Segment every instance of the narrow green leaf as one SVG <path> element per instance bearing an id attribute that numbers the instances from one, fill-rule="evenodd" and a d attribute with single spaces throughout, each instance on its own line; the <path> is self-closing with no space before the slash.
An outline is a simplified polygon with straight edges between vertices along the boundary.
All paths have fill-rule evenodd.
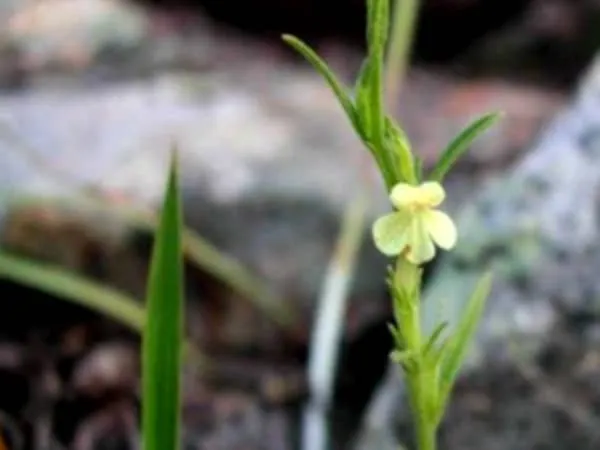
<path id="1" fill-rule="evenodd" d="M 414 184 L 418 183 L 415 169 L 414 157 L 413 157 L 409 140 L 403 129 L 398 125 L 394 119 L 390 117 L 386 117 L 385 121 L 386 151 L 393 156 L 393 161 L 395 181 L 400 181 Z"/>
<path id="2" fill-rule="evenodd" d="M 241 295 L 243 300 L 248 300 L 256 307 L 265 313 L 267 317 L 288 331 L 294 332 L 298 325 L 294 309 L 290 307 L 290 303 L 274 294 L 271 289 L 254 274 L 235 259 L 221 251 L 206 239 L 190 228 L 183 227 L 183 252 L 190 262 L 226 285 Z M 134 230 L 150 234 L 155 234 L 158 227 L 158 215 L 152 210 L 143 210 L 134 204 L 120 205 L 113 204 L 104 198 L 92 195 L 82 195 L 73 197 L 43 197 L 21 196 L 11 198 L 10 208 L 17 208 L 40 205 L 50 205 L 56 208 L 65 208 L 68 215 L 72 211 L 87 211 L 86 214 L 101 214 L 103 218 L 120 222 Z"/>
<path id="3" fill-rule="evenodd" d="M 389 116 L 385 118 L 386 124 L 386 134 L 389 138 L 397 141 L 399 145 L 406 149 L 411 150 L 411 146 L 410 141 L 406 133 L 394 118 Z"/>
<path id="4" fill-rule="evenodd" d="M 444 150 L 435 166 L 432 170 L 428 178 L 433 181 L 442 182 L 446 174 L 457 161 L 469 148 L 476 138 L 488 129 L 500 119 L 502 115 L 499 113 L 492 113 L 483 116 L 475 120 L 461 131 L 449 144 Z"/>
<path id="5" fill-rule="evenodd" d="M 400 349 L 401 349 L 405 348 L 405 344 L 401 331 L 392 324 L 388 323 L 387 325 L 390 332 L 393 338 L 396 347 Z"/>
<path id="6" fill-rule="evenodd" d="M 388 190 L 396 183 L 395 169 L 392 155 L 387 150 L 385 144 L 385 109 L 383 99 L 383 83 L 382 78 L 385 48 L 388 30 L 389 0 L 369 0 L 367 4 L 367 38 L 368 54 L 362 66 L 354 88 L 356 97 L 356 118 L 362 131 L 361 135 L 365 144 L 374 156 Z"/>
<path id="7" fill-rule="evenodd" d="M 31 287 L 61 300 L 85 307 L 120 323 L 137 333 L 143 333 L 146 314 L 143 304 L 139 301 L 118 290 L 91 280 L 79 274 L 68 271 L 55 265 L 36 261 L 25 257 L 11 254 L 0 250 L 0 278 Z M 207 376 L 213 368 L 213 363 L 192 344 L 186 343 L 191 360 Z M 13 301 L 10 297 L 4 301 Z"/>
<path id="8" fill-rule="evenodd" d="M 393 313 L 396 325 L 403 323 L 404 317 L 409 314 L 408 308 L 410 299 L 407 293 L 405 293 L 401 287 L 394 285 L 392 288 L 392 305 Z"/>
<path id="9" fill-rule="evenodd" d="M 373 118 L 375 114 L 371 100 L 371 91 L 372 66 L 368 58 L 362 63 L 356 82 L 355 87 L 356 114 L 360 123 L 363 136 L 363 138 L 367 143 L 372 141 L 373 125 Z M 370 148 L 374 154 L 377 159 L 378 155 L 377 149 Z"/>
<path id="10" fill-rule="evenodd" d="M 4 279 L 35 288 L 47 293 L 98 312 L 115 320 L 138 332 L 142 330 L 145 318 L 145 311 L 141 303 L 116 290 L 109 288 L 57 267 L 0 251 L 0 279 Z M 7 297 L 6 301 L 14 301 Z"/>
<path id="11" fill-rule="evenodd" d="M 162 208 L 159 228 L 154 244 L 147 294 L 147 318 L 143 336 L 142 383 L 143 391 L 142 418 L 143 446 L 144 450 L 175 450 L 179 448 L 180 400 L 180 367 L 183 350 L 183 285 L 182 240 L 181 234 L 182 218 L 178 181 L 177 159 L 174 154 Z"/>
<path id="12" fill-rule="evenodd" d="M 423 160 L 415 155 L 414 160 L 415 164 L 414 166 L 415 172 L 415 176 L 419 184 L 422 181 L 423 177 Z"/>
<path id="13" fill-rule="evenodd" d="M 393 161 L 390 154 L 386 154 L 384 146 L 385 120 L 385 108 L 383 98 L 383 69 L 385 53 L 385 44 L 387 39 L 389 24 L 389 0 L 370 0 L 368 7 L 368 26 L 367 36 L 368 42 L 369 80 L 370 108 L 372 112 L 371 137 L 374 146 L 378 148 L 382 155 L 382 159 L 387 171 L 394 174 Z"/>
<path id="14" fill-rule="evenodd" d="M 409 359 L 414 359 L 415 355 L 414 351 L 410 350 L 393 350 L 390 354 L 390 358 L 393 362 L 398 364 L 402 364 L 406 363 Z"/>
<path id="15" fill-rule="evenodd" d="M 376 53 L 381 55 L 383 57 L 385 50 L 389 32 L 389 7 L 390 0 L 367 0 L 367 38 L 368 52 L 370 56 Z"/>
<path id="16" fill-rule="evenodd" d="M 440 379 L 440 400 L 442 405 L 444 405 L 459 373 L 476 330 L 490 292 L 492 279 L 491 274 L 488 273 L 481 277 L 474 290 L 454 333 L 450 339 L 444 353 L 441 370 Z"/>
<path id="17" fill-rule="evenodd" d="M 348 94 L 348 89 L 341 83 L 333 72 L 329 68 L 323 59 L 319 57 L 315 51 L 310 48 L 307 44 L 294 36 L 285 34 L 281 38 L 302 55 L 326 81 L 334 93 L 345 112 L 351 123 L 360 136 L 361 132 L 352 100 Z"/>
<path id="18" fill-rule="evenodd" d="M 427 341 L 423 348 L 423 356 L 427 356 L 434 347 L 443 332 L 448 326 L 448 322 L 443 322 L 439 324 L 430 336 Z"/>
<path id="19" fill-rule="evenodd" d="M 431 365 L 438 368 L 441 366 L 441 362 L 446 354 L 446 351 L 449 345 L 452 341 L 451 338 L 447 338 L 436 348 L 432 348 L 430 351 L 430 361 Z M 439 383 L 438 386 L 439 388 Z"/>
<path id="20" fill-rule="evenodd" d="M 394 165 L 387 164 L 386 148 L 380 145 L 375 145 L 375 141 L 374 137 L 377 132 L 377 116 L 382 113 L 376 109 L 377 105 L 373 101 L 373 87 L 378 85 L 373 78 L 374 73 L 373 66 L 368 58 L 363 63 L 356 82 L 355 88 L 356 116 L 360 126 L 362 140 L 373 156 L 388 189 L 394 185 L 395 176 L 392 171 Z"/>

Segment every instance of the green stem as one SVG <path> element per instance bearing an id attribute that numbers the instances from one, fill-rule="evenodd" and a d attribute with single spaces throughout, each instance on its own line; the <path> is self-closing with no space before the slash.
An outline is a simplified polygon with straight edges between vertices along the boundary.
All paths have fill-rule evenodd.
<path id="1" fill-rule="evenodd" d="M 396 262 L 394 282 L 397 288 L 416 293 L 408 296 L 404 299 L 407 303 L 401 306 L 403 313 L 397 315 L 399 321 L 398 325 L 403 332 L 406 349 L 419 355 L 416 362 L 410 370 L 405 370 L 405 375 L 414 421 L 418 450 L 436 450 L 436 438 L 437 422 L 431 416 L 432 395 L 436 395 L 430 390 L 435 389 L 431 384 L 430 374 L 422 359 L 421 352 L 422 339 L 421 330 L 421 314 L 419 288 L 421 280 L 419 267 L 410 264 L 401 255 Z"/>
<path id="2" fill-rule="evenodd" d="M 431 425 L 427 420 L 420 416 L 416 417 L 416 421 L 417 441 L 419 450 L 436 450 L 436 427 Z"/>
<path id="3" fill-rule="evenodd" d="M 419 0 L 395 0 L 393 10 L 393 15 L 391 37 L 387 62 L 386 80 L 387 96 L 391 112 L 396 103 L 409 60 L 418 16 L 419 6 Z"/>

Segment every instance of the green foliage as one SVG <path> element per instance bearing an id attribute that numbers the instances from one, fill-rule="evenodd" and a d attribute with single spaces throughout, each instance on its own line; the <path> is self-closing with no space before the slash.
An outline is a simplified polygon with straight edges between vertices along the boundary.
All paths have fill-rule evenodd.
<path id="1" fill-rule="evenodd" d="M 17 283 L 34 287 L 47 293 L 67 300 L 103 314 L 125 325 L 138 332 L 142 330 L 145 318 L 145 312 L 143 306 L 137 301 L 118 291 L 88 280 L 60 268 L 36 262 L 0 251 L 0 279 L 10 280 Z M 16 299 L 8 298 L 4 301 L 15 301 Z"/>
<path id="2" fill-rule="evenodd" d="M 391 117 L 386 117 L 386 149 L 392 156 L 395 161 L 394 165 L 397 169 L 396 179 L 412 184 L 418 184 L 421 179 L 421 172 L 420 167 L 415 162 L 415 158 L 412 153 L 410 142 L 404 131 Z"/>
<path id="3" fill-rule="evenodd" d="M 492 278 L 491 273 L 486 273 L 478 282 L 458 324 L 453 334 L 449 339 L 444 352 L 441 368 L 439 392 L 440 390 L 440 419 L 445 408 L 449 395 L 466 356 L 482 314 L 491 288 Z"/>
<path id="4" fill-rule="evenodd" d="M 396 345 L 389 357 L 404 369 L 411 407 L 414 415 L 417 440 L 420 450 L 435 450 L 435 435 L 446 406 L 450 392 L 461 367 L 481 316 L 491 283 L 490 276 L 485 276 L 478 285 L 457 327 L 447 339 L 442 338 L 448 327 L 446 322 L 439 324 L 429 336 L 422 336 L 420 309 L 421 269 L 405 261 L 406 255 L 400 254 L 389 281 L 392 297 L 395 323 L 389 326 Z M 372 155 L 389 192 L 398 183 L 420 184 L 423 180 L 422 161 L 413 154 L 409 140 L 400 126 L 385 113 L 383 81 L 384 56 L 389 25 L 389 0 L 367 0 L 367 54 L 355 83 L 353 101 L 324 62 L 307 46 L 297 39 L 288 36 L 283 38 L 306 57 L 327 81 L 350 120 L 356 133 Z M 500 114 L 488 114 L 476 120 L 460 132 L 445 149 L 427 179 L 441 183 L 448 172 L 479 135 L 485 131 L 499 119 Z M 395 68 L 403 67 L 407 60 L 409 42 L 417 15 L 418 1 L 405 1 L 401 7 L 396 3 L 394 35 L 400 42 L 392 42 L 391 61 Z M 394 233 L 395 225 L 387 220 L 386 233 Z M 401 74 L 390 73 L 388 78 L 394 83 Z M 404 235 L 397 235 L 401 243 Z"/>
<path id="5" fill-rule="evenodd" d="M 235 262 L 222 258 L 210 245 L 183 228 L 177 162 L 174 154 L 170 170 L 154 244 L 145 310 L 138 304 L 120 293 L 103 288 L 72 275 L 0 252 L 0 277 L 31 285 L 102 312 L 143 333 L 142 376 L 142 425 L 144 450 L 177 450 L 180 446 L 181 361 L 185 350 L 183 334 L 184 322 L 183 253 L 188 254 L 215 275 L 229 281 L 234 288 L 255 298 L 255 302 L 287 326 L 292 322 L 286 312 L 275 307 L 258 284 Z M 456 328 L 448 332 L 446 323 L 440 323 L 428 337 L 422 330 L 420 313 L 422 268 L 408 262 L 401 253 L 388 279 L 392 296 L 395 323 L 389 326 L 396 346 L 389 357 L 404 369 L 420 450 L 434 450 L 436 431 L 480 320 L 491 285 L 491 275 L 485 275 L 477 285 Z M 418 185 L 423 179 L 422 161 L 413 154 L 409 140 L 402 129 L 385 111 L 383 78 L 384 60 L 389 24 L 389 0 L 367 0 L 367 55 L 352 92 L 344 86 L 321 58 L 307 44 L 287 34 L 282 38 L 309 61 L 330 87 L 357 134 L 374 158 L 388 191 L 401 182 Z M 440 182 L 477 137 L 498 120 L 499 114 L 488 114 L 470 124 L 450 142 L 427 178 Z M 141 229 L 155 230 L 155 219 L 136 214 L 126 216 Z M 339 265 L 347 264 L 350 271 L 352 261 L 343 259 L 349 255 L 343 252 Z M 341 275 L 333 286 L 339 291 Z M 413 14 L 416 3 L 411 2 Z"/>
<path id="6" fill-rule="evenodd" d="M 444 414 L 451 390 L 463 364 L 482 314 L 491 287 L 491 275 L 487 274 L 479 281 L 457 326 L 444 338 L 448 331 L 448 322 L 443 322 L 437 325 L 429 336 L 422 336 L 420 325 L 420 269 L 399 258 L 395 271 L 390 278 L 395 324 L 389 326 L 396 345 L 390 355 L 391 360 L 401 366 L 404 372 L 409 392 L 411 407 L 415 416 L 420 449 L 431 449 L 436 447 L 429 434 L 435 432 Z"/>
<path id="7" fill-rule="evenodd" d="M 365 94 L 366 99 L 362 103 L 369 111 L 370 118 L 369 129 L 363 129 L 369 139 L 380 153 L 385 169 L 393 174 L 395 169 L 392 165 L 391 155 L 382 151 L 384 146 L 385 120 L 385 109 L 383 99 L 383 73 L 384 57 L 389 25 L 389 0 L 368 0 L 367 5 L 367 39 L 368 53 L 365 64 L 368 69 L 364 71 L 367 75 L 362 81 L 361 91 Z"/>
<path id="8" fill-rule="evenodd" d="M 340 104 L 343 108 L 355 129 L 359 129 L 355 109 L 352 100 L 348 93 L 348 89 L 341 83 L 333 72 L 329 68 L 325 62 L 304 42 L 292 35 L 284 35 L 283 40 L 304 56 L 312 65 L 316 70 L 326 81 L 336 96 Z"/>
<path id="9" fill-rule="evenodd" d="M 403 175 L 414 171 L 399 166 L 404 162 L 394 154 L 395 142 L 387 139 L 391 136 L 389 124 L 391 120 L 385 112 L 383 81 L 384 60 L 389 24 L 389 0 L 368 0 L 367 41 L 368 52 L 354 87 L 354 100 L 348 93 L 348 89 L 344 87 L 324 61 L 307 45 L 297 38 L 289 35 L 284 35 L 283 39 L 306 58 L 327 82 L 349 119 L 357 135 L 372 155 L 380 170 L 386 186 L 390 190 L 397 183 L 404 180 Z"/>
<path id="10" fill-rule="evenodd" d="M 143 334 L 142 375 L 143 396 L 142 401 L 142 418 L 143 446 L 144 450 L 174 450 L 179 448 L 181 363 L 183 344 L 183 275 L 181 230 L 182 222 L 176 158 L 174 157 L 172 163 L 162 209 L 159 229 L 155 239 L 147 295 L 147 318 Z"/>
<path id="11" fill-rule="evenodd" d="M 241 299 L 249 301 L 269 319 L 285 330 L 293 330 L 296 326 L 296 315 L 288 302 L 273 293 L 266 284 L 235 259 L 221 251 L 206 239 L 191 229 L 184 226 L 182 231 L 183 249 L 185 256 L 189 262 L 241 295 Z M 120 223 L 133 231 L 154 235 L 158 226 L 158 219 L 153 211 L 142 211 L 134 205 L 115 205 L 98 196 L 78 194 L 72 197 L 33 197 L 21 196 L 10 199 L 10 207 L 15 208 L 42 205 L 49 205 L 78 213 L 84 211 L 95 214 L 100 213 L 105 217 Z M 27 284 L 44 291 L 44 285 L 35 285 L 35 278 L 31 277 Z M 30 265 L 37 264 L 31 260 Z M 73 273 L 73 278 L 79 277 Z M 86 280 L 79 276 L 84 283 Z M 86 302 L 85 298 L 79 301 Z"/>
<path id="12" fill-rule="evenodd" d="M 469 148 L 475 139 L 497 122 L 501 117 L 501 113 L 491 113 L 483 116 L 475 120 L 461 131 L 448 145 L 444 150 L 435 166 L 432 170 L 428 178 L 434 181 L 442 182 L 447 173 L 457 161 Z"/>

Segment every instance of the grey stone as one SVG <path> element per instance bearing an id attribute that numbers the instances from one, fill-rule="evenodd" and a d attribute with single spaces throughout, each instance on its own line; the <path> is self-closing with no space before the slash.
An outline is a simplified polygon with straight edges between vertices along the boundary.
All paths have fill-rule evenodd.
<path id="1" fill-rule="evenodd" d="M 186 213 L 189 224 L 227 253 L 238 259 L 309 317 L 318 293 L 340 224 L 342 212 L 366 183 L 359 170 L 374 175 L 372 165 L 361 165 L 362 158 L 367 157 L 322 81 L 308 71 L 282 71 L 260 78 L 248 74 L 168 75 L 148 81 L 120 83 L 94 88 L 42 89 L 3 95 L 0 99 L 0 123 L 4 124 L 0 137 L 0 151 L 3 163 L 0 173 L 0 188 L 11 195 L 39 193 L 69 195 L 81 189 L 92 189 L 106 194 L 117 193 L 144 207 L 156 208 L 161 199 L 170 149 L 175 145 L 179 148 Z M 384 260 L 371 245 L 365 245 L 353 295 L 355 299 L 381 298 Z M 387 203 L 382 188 L 370 204 L 369 221 L 387 209 Z M 365 229 L 365 242 L 370 234 Z"/>
<path id="2" fill-rule="evenodd" d="M 83 0 L 79 1 L 61 0 L 51 0 L 37 1 L 27 0 L 22 2 L 3 2 L 0 6 L 0 23 L 2 27 L 1 42 L 4 47 L 12 47 L 19 53 L 22 66 L 28 69 L 33 69 L 48 66 L 67 66 L 74 68 L 86 65 L 101 54 L 129 51 L 140 47 L 144 39 L 149 36 L 150 26 L 149 19 L 143 10 L 127 2 L 119 0 Z"/>
<path id="3" fill-rule="evenodd" d="M 107 85 L 39 84 L 32 89 L 0 95 L 0 189 L 17 193 L 51 193 L 69 195 L 82 189 L 125 197 L 145 207 L 156 208 L 161 196 L 169 151 L 174 143 L 179 147 L 188 223 L 224 251 L 238 259 L 306 315 L 307 328 L 339 227 L 343 211 L 365 185 L 372 189 L 367 224 L 390 207 L 369 155 L 361 146 L 324 82 L 307 67 L 276 65 L 259 55 L 254 63 L 201 73 L 171 72 L 142 81 L 118 82 Z M 402 104 L 414 146 L 429 167 L 446 142 L 479 109 L 469 96 L 469 82 L 445 75 L 431 76 L 417 69 L 407 79 L 407 95 Z M 381 319 L 388 309 L 383 283 L 385 260 L 375 250 L 367 230 L 351 298 L 348 328 L 357 333 L 366 322 Z M 493 83 L 478 83 L 476 98 L 495 107 L 503 106 L 527 123 L 538 123 L 561 102 L 555 94 L 536 91 L 527 96 L 524 87 Z M 472 153 L 485 149 L 494 154 L 493 171 L 515 156 L 500 156 L 502 149 L 516 146 L 509 130 L 504 128 L 499 134 L 482 138 Z M 472 190 L 473 180 L 453 179 L 447 208 L 453 211 Z M 84 226 L 106 227 L 94 216 Z M 259 326 L 243 327 L 233 320 L 231 328 L 249 330 Z M 531 134 L 536 126 L 528 125 L 519 135 Z M 122 268 L 124 257 L 109 266 Z M 427 122 L 444 131 L 431 132 Z"/>
<path id="4" fill-rule="evenodd" d="M 493 288 L 464 372 L 491 384 L 502 368 L 514 368 L 515 357 L 526 365 L 534 364 L 541 351 L 550 347 L 553 331 L 565 316 L 597 317 L 600 288 L 598 273 L 600 258 L 600 225 L 599 220 L 600 155 L 597 135 L 600 129 L 600 56 L 598 56 L 584 78 L 570 105 L 547 125 L 531 149 L 504 174 L 483 182 L 455 216 L 460 236 L 456 250 L 445 254 L 434 271 L 426 288 L 423 311 L 426 331 L 443 319 L 456 324 L 478 278 L 488 269 L 494 273 Z M 379 390 L 379 396 L 390 397 L 403 391 L 402 381 L 391 370 Z M 376 396 L 369 411 L 364 432 L 366 437 L 373 426 L 369 419 L 377 418 L 379 401 Z M 388 409 L 385 420 L 405 414 L 402 402 Z M 505 448 L 511 448 L 510 443 L 496 436 Z M 532 441 L 523 441 L 524 448 L 532 448 Z M 453 424 L 463 419 L 454 417 Z"/>
<path id="5" fill-rule="evenodd" d="M 595 315 L 598 311 L 600 284 L 597 274 L 597 264 L 600 259 L 600 225 L 598 221 L 600 174 L 598 163 L 600 155 L 597 136 L 600 126 L 600 63 L 596 61 L 584 80 L 571 105 L 548 125 L 530 152 L 505 175 L 488 182 L 456 218 L 461 238 L 455 250 L 447 255 L 434 275 L 427 293 L 426 305 L 435 303 L 433 299 L 443 301 L 451 322 L 458 318 L 473 283 L 485 268 L 490 268 L 495 274 L 494 287 L 480 331 L 475 353 L 489 353 L 489 345 L 503 343 L 513 334 L 529 341 L 538 341 L 542 344 L 545 335 L 562 313 Z M 433 309 L 428 309 L 428 317 L 435 317 Z"/>

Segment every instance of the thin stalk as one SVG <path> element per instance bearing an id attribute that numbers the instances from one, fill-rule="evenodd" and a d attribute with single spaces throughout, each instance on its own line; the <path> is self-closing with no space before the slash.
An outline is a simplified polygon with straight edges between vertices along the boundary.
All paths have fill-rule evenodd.
<path id="1" fill-rule="evenodd" d="M 311 396 L 304 412 L 302 436 L 302 448 L 306 450 L 324 450 L 331 447 L 327 419 L 335 388 L 335 376 L 337 372 L 339 355 L 348 298 L 354 277 L 364 230 L 368 204 L 366 196 L 361 193 L 355 201 L 350 204 L 344 216 L 338 240 L 328 268 L 319 300 L 310 350 L 310 356 L 307 375 Z"/>
<path id="2" fill-rule="evenodd" d="M 437 427 L 429 421 L 424 413 L 424 403 L 427 386 L 423 382 L 422 377 L 418 374 L 406 375 L 406 382 L 408 389 L 408 397 L 413 416 L 415 436 L 418 450 L 436 450 L 436 431 Z"/>
<path id="3" fill-rule="evenodd" d="M 431 403 L 431 389 L 436 388 L 431 385 L 422 361 L 419 360 L 410 370 L 405 370 L 405 376 L 411 408 L 414 419 L 414 424 L 418 450 L 436 450 L 436 437 L 437 423 L 431 420 L 428 407 Z M 413 351 L 418 354 L 421 350 L 422 343 L 421 320 L 421 300 L 419 294 L 405 298 L 409 304 L 405 306 L 410 313 L 402 315 L 397 325 L 404 331 L 407 350 Z M 401 255 L 396 262 L 395 277 L 394 282 L 396 286 L 408 289 L 412 288 L 420 283 L 419 269 L 406 261 Z"/>
<path id="4" fill-rule="evenodd" d="M 414 37 L 420 4 L 419 0 L 394 0 L 391 37 L 388 51 L 386 77 L 387 96 L 390 112 L 393 108 L 397 101 L 410 58 Z"/>
<path id="5" fill-rule="evenodd" d="M 417 438 L 418 450 L 436 450 L 436 439 L 435 435 L 436 433 L 435 426 L 433 426 L 426 421 L 419 417 L 418 416 L 416 424 Z"/>

